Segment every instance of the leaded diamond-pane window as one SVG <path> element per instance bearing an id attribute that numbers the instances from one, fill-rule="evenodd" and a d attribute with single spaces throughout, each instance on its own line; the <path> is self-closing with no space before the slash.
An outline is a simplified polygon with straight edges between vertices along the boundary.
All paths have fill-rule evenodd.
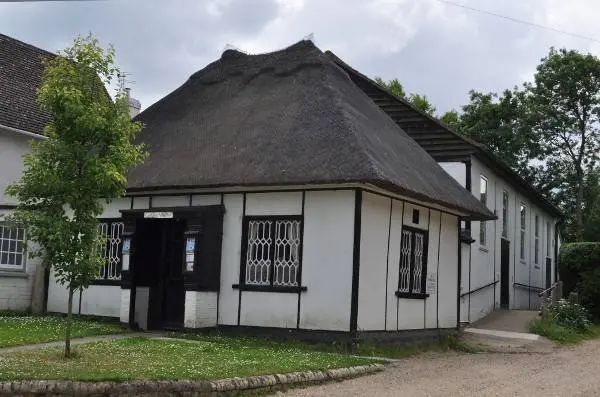
<path id="1" fill-rule="evenodd" d="M 428 236 L 426 231 L 405 227 L 402 231 L 399 271 L 399 281 L 398 292 L 404 294 L 425 294 L 425 283 L 426 275 Z"/>
<path id="2" fill-rule="evenodd" d="M 301 242 L 301 233 L 302 219 L 298 216 L 289 216 L 287 217 L 247 217 L 245 221 L 245 276 L 244 281 L 246 285 L 292 287 L 300 286 L 298 277 L 300 266 Z"/>
<path id="3" fill-rule="evenodd" d="M 24 228 L 20 227 L 4 225 L 0 224 L 0 268 L 12 270 L 23 270 L 25 265 L 25 233 Z"/>
<path id="4" fill-rule="evenodd" d="M 121 280 L 122 240 L 122 235 L 124 228 L 124 223 L 120 220 L 101 220 L 99 224 L 99 232 L 106 237 L 106 242 L 101 248 L 101 255 L 105 260 L 105 264 L 100 270 L 98 277 L 101 280 Z"/>

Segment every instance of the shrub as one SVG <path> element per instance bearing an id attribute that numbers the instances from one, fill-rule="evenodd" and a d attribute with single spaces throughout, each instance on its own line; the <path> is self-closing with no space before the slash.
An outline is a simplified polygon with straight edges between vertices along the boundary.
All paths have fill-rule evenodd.
<path id="1" fill-rule="evenodd" d="M 549 305 L 548 309 L 550 317 L 557 325 L 578 331 L 586 331 L 590 325 L 588 309 L 575 302 L 563 299 Z"/>
<path id="2" fill-rule="evenodd" d="M 576 243 L 564 244 L 561 248 L 559 259 L 559 266 L 560 276 L 564 284 L 564 291 L 566 295 L 572 292 L 577 292 L 579 297 L 580 303 L 584 305 L 595 319 L 600 321 L 600 243 L 596 242 L 585 242 L 583 243 Z"/>

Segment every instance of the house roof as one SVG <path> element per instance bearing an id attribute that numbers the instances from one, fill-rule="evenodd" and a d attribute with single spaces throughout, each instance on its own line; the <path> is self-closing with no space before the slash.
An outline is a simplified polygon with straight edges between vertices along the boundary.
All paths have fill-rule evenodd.
<path id="1" fill-rule="evenodd" d="M 150 153 L 149 159 L 130 173 L 128 187 L 129 191 L 170 188 L 294 185 L 342 183 L 367 183 L 417 200 L 438 204 L 474 219 L 495 219 L 494 215 L 451 177 L 359 88 L 350 79 L 347 72 L 338 66 L 310 41 L 302 41 L 283 50 L 261 55 L 248 55 L 232 50 L 225 51 L 221 58 L 194 74 L 180 87 L 141 113 L 136 119 L 146 124 L 139 137 Z"/>
<path id="2" fill-rule="evenodd" d="M 48 113 L 40 109 L 37 103 L 37 90 L 40 85 L 44 70 L 43 59 L 55 57 L 56 55 L 2 34 L 0 34 L 0 125 L 37 134 L 43 134 L 44 126 L 51 120 Z"/>
<path id="3" fill-rule="evenodd" d="M 560 210 L 555 206 L 530 184 L 482 144 L 457 133 L 436 118 L 415 107 L 405 99 L 396 96 L 388 90 L 350 66 L 330 51 L 326 51 L 326 55 L 347 72 L 354 83 L 359 87 L 391 118 L 412 138 L 436 160 L 440 162 L 463 162 L 470 161 L 473 156 L 511 183 L 523 194 L 547 212 L 558 217 L 562 216 Z"/>

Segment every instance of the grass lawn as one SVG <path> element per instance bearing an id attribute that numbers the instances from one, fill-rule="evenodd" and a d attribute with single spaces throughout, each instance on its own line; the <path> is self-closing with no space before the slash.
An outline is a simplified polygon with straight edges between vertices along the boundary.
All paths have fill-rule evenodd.
<path id="1" fill-rule="evenodd" d="M 248 337 L 244 339 L 249 343 L 259 343 L 275 348 L 284 348 L 292 346 L 302 349 L 306 349 L 338 354 L 388 358 L 404 358 L 413 356 L 424 352 L 437 351 L 459 351 L 469 353 L 475 353 L 477 350 L 463 342 L 459 338 L 452 336 L 442 338 L 438 341 L 434 341 L 425 343 L 407 344 L 376 344 L 368 342 L 360 342 L 356 351 L 349 351 L 349 345 L 338 343 L 309 343 L 294 341 L 286 341 L 257 339 Z M 208 341 L 224 337 L 203 334 L 185 333 L 179 333 L 175 332 L 168 335 L 174 338 L 204 341 Z"/>
<path id="2" fill-rule="evenodd" d="M 11 315 L 10 313 L 3 313 L 0 317 L 0 348 L 14 346 L 54 341 L 59 341 L 64 338 L 65 331 L 64 318 L 56 316 Z M 72 334 L 74 338 L 88 336 L 120 333 L 127 332 L 117 324 L 105 323 L 89 319 L 73 318 L 73 323 Z"/>
<path id="3" fill-rule="evenodd" d="M 96 342 L 75 347 L 76 357 L 72 359 L 61 358 L 62 349 L 48 349 L 8 354 L 0 357 L 0 380 L 29 379 L 66 379 L 90 381 L 110 380 L 119 381 L 138 379 L 167 380 L 178 379 L 202 380 L 309 370 L 319 370 L 374 363 L 370 360 L 349 356 L 329 354 L 295 344 L 289 345 L 277 344 L 250 338 L 213 337 L 204 341 L 183 341 L 150 339 L 142 337 L 134 337 L 126 339 Z"/>
<path id="4" fill-rule="evenodd" d="M 587 332 L 579 332 L 579 331 L 561 326 L 552 321 L 539 319 L 533 322 L 530 327 L 530 332 L 543 336 L 560 344 L 571 344 L 578 343 L 585 340 L 592 339 L 600 337 L 600 324 L 592 324 Z"/>

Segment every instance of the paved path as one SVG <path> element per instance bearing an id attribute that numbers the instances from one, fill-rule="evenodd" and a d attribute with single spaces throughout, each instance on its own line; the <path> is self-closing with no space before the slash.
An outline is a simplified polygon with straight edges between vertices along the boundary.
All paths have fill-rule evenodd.
<path id="1" fill-rule="evenodd" d="M 600 339 L 584 343 L 573 348 L 559 348 L 548 354 L 460 354 L 456 353 L 444 354 L 426 354 L 389 365 L 385 372 L 342 382 L 292 390 L 286 393 L 284 397 L 323 396 L 340 397 L 363 396 L 408 396 L 412 397 L 463 396 L 506 396 L 583 397 L 600 396 Z"/>
<path id="2" fill-rule="evenodd" d="M 140 336 L 152 337 L 152 334 L 144 333 L 125 333 L 121 334 L 116 334 L 97 336 L 78 338 L 74 338 L 70 341 L 72 346 L 94 342 L 105 340 L 114 340 Z M 26 345 L 3 348 L 0 348 L 0 355 L 9 353 L 27 351 L 57 347 L 63 347 L 65 342 L 63 340 L 59 341 Z"/>

